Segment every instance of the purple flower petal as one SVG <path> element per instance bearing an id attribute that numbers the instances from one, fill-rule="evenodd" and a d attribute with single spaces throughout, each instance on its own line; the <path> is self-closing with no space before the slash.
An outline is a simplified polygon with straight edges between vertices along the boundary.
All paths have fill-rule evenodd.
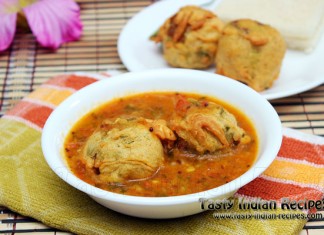
<path id="1" fill-rule="evenodd" d="M 15 11 L 17 6 L 17 0 L 0 0 L 0 51 L 2 51 L 8 48 L 12 42 L 16 29 L 16 23 L 17 15 Z"/>
<path id="2" fill-rule="evenodd" d="M 3 15 L 0 14 L 0 38 L 0 51 L 2 51 L 8 48 L 10 45 L 12 43 L 16 28 L 16 22 L 17 14 Z"/>
<path id="3" fill-rule="evenodd" d="M 76 40 L 80 38 L 82 31 L 82 24 L 80 18 L 80 10 L 78 5 L 72 0 L 41 0 L 34 3 L 23 9 L 27 19 L 30 27 L 37 40 L 42 46 L 56 49 L 63 43 Z"/>

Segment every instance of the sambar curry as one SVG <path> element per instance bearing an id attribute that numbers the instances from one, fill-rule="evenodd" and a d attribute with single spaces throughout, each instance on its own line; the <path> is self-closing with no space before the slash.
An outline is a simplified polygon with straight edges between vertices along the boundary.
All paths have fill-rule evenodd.
<path id="1" fill-rule="evenodd" d="M 86 182 L 102 189 L 121 194 L 151 197 L 161 197 L 190 194 L 207 190 L 228 183 L 246 172 L 252 165 L 256 158 L 258 149 L 258 141 L 255 130 L 251 122 L 240 110 L 214 98 L 190 93 L 164 92 L 149 92 L 116 99 L 95 109 L 81 119 L 71 130 L 65 142 L 65 152 L 67 161 L 70 168 L 75 175 Z"/>

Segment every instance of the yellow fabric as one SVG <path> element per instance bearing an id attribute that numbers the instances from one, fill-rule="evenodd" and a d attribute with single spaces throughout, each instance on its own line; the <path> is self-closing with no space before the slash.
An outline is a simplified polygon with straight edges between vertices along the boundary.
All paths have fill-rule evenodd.
<path id="1" fill-rule="evenodd" d="M 65 89 L 58 89 L 46 87 L 40 87 L 28 96 L 28 98 L 36 99 L 37 100 L 50 103 L 56 106 L 58 105 L 65 99 L 73 93 L 69 90 Z"/>
<path id="2" fill-rule="evenodd" d="M 161 220 L 152 220 L 135 218 L 120 214 L 99 205 L 85 194 L 68 185 L 53 173 L 46 163 L 42 154 L 40 141 L 41 133 L 25 125 L 14 120 L 0 119 L 0 126 L 0 167 L 0 204 L 20 213 L 37 219 L 50 226 L 79 234 L 171 234 L 288 234 L 297 234 L 305 224 L 305 220 L 246 220 L 214 219 L 211 211 L 179 219 Z M 223 212 L 246 213 L 237 209 Z M 271 213 L 281 213 L 280 209 Z M 293 213 L 288 211 L 284 213 Z"/>
<path id="3" fill-rule="evenodd" d="M 295 162 L 282 160 L 275 160 L 271 165 L 264 173 L 264 175 L 265 175 L 281 179 L 292 180 L 296 182 L 307 184 L 313 184 L 324 185 L 324 168 L 322 167 L 318 167 L 302 163 Z"/>

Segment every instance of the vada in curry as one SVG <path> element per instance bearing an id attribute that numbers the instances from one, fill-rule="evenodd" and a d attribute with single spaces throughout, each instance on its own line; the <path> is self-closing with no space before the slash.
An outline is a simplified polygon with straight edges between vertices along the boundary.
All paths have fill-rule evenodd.
<path id="1" fill-rule="evenodd" d="M 210 97 L 203 96 L 196 94 L 169 92 L 150 92 L 117 99 L 99 107 L 81 119 L 71 130 L 64 144 L 66 158 L 69 166 L 74 174 L 81 179 L 95 186 L 112 192 L 130 195 L 159 197 L 189 194 L 207 190 L 224 184 L 240 176 L 251 167 L 256 157 L 258 149 L 258 140 L 253 126 L 246 116 L 234 107 Z"/>
<path id="2" fill-rule="evenodd" d="M 174 134 L 166 125 L 162 126 L 164 123 L 158 119 L 157 122 L 162 122 L 162 124 L 156 124 L 152 121 L 155 131 L 150 131 L 147 125 L 141 123 L 137 120 L 132 118 L 128 119 L 117 118 L 114 122 L 105 122 L 100 129 L 92 134 L 86 142 L 84 148 L 82 157 L 87 167 L 94 169 L 99 173 L 100 179 L 106 182 L 121 182 L 128 180 L 141 179 L 151 177 L 164 162 L 163 152 L 163 148 L 159 139 L 162 135 L 162 139 L 170 138 L 170 140 L 175 140 Z M 148 122 L 143 119 L 142 122 Z"/>
<path id="3" fill-rule="evenodd" d="M 194 99 L 189 99 L 187 100 L 181 100 L 177 103 L 184 107 L 177 107 L 175 115 L 171 121 L 171 127 L 180 138 L 182 138 L 185 142 L 199 153 L 213 153 L 218 150 L 228 148 L 233 144 L 246 143 L 250 141 L 250 139 L 245 133 L 243 129 L 239 127 L 234 116 L 223 107 L 212 102 L 204 103 Z"/>

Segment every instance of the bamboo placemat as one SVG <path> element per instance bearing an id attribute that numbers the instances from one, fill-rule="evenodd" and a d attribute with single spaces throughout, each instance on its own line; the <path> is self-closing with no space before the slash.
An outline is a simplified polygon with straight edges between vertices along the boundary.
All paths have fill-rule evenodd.
<path id="1" fill-rule="evenodd" d="M 90 72 L 104 72 L 109 69 L 126 70 L 117 53 L 117 41 L 119 33 L 126 22 L 136 13 L 154 1 L 146 0 L 111 0 L 107 1 L 101 0 L 78 0 L 82 12 L 81 16 L 84 26 L 83 36 L 80 41 L 66 44 L 54 52 L 40 47 L 31 34 L 17 32 L 15 39 L 11 48 L 0 54 L 0 117 L 7 110 L 14 106 L 20 99 L 28 94 L 49 78 L 59 74 L 81 71 Z M 271 101 L 278 113 L 284 126 L 294 128 L 309 133 L 324 136 L 324 84 L 314 89 L 288 98 Z M 32 219 L 21 216 L 5 208 L 0 207 L 0 233 L 8 234 L 38 232 L 37 234 L 68 234 L 48 227 Z M 301 234 L 324 234 L 324 221 L 309 221 Z"/>

